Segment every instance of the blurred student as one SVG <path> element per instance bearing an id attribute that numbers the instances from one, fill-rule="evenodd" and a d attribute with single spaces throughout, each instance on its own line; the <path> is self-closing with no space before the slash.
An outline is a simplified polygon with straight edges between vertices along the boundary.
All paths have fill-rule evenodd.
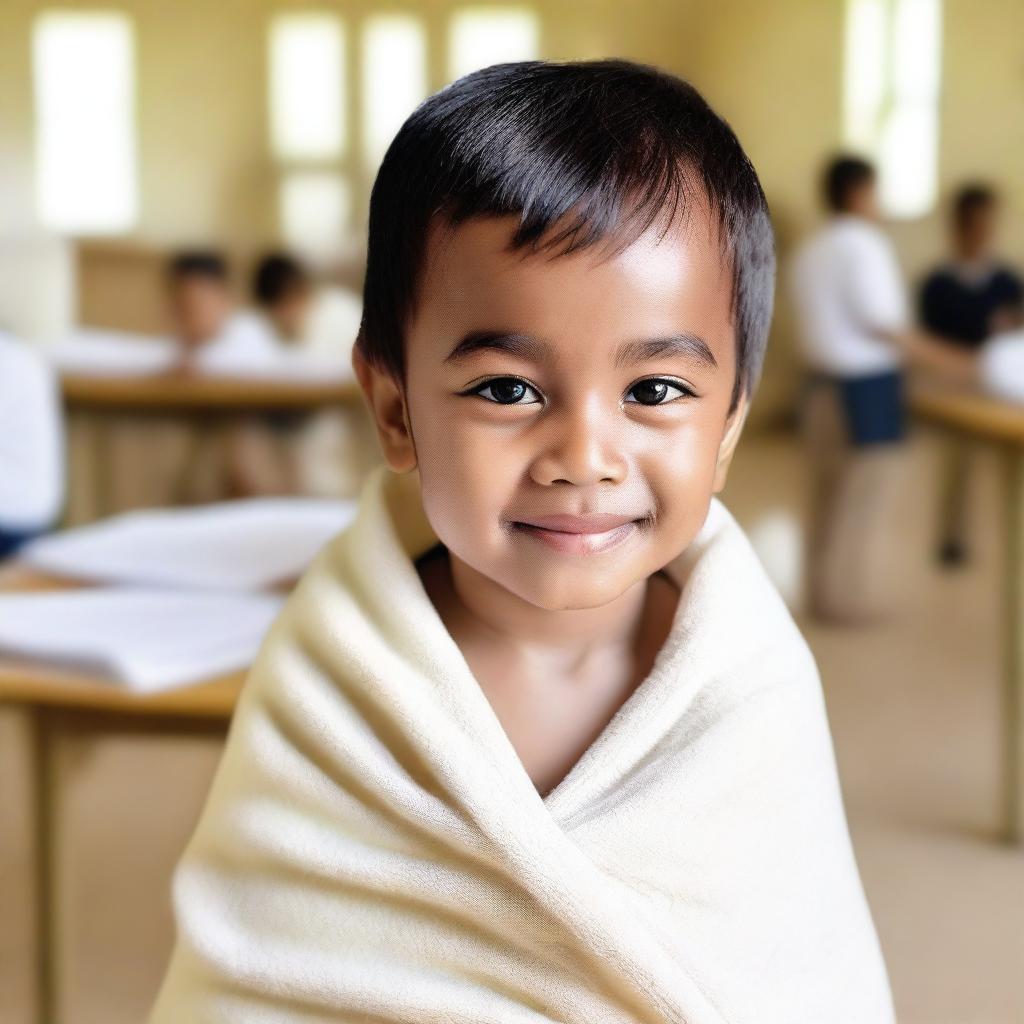
<path id="1" fill-rule="evenodd" d="M 351 370 L 351 350 L 360 325 L 362 306 L 360 297 L 349 291 L 335 286 L 316 285 L 306 267 L 295 258 L 285 253 L 277 252 L 265 256 L 258 264 L 253 277 L 252 294 L 256 305 L 271 330 L 280 341 L 294 346 L 305 353 L 335 358 L 339 367 Z"/>
<path id="2" fill-rule="evenodd" d="M 0 559 L 9 555 L 30 539 L 53 528 L 59 518 L 65 495 L 63 420 L 59 388 L 55 372 L 41 355 L 19 339 L 0 331 Z"/>
<path id="3" fill-rule="evenodd" d="M 894 247 L 881 229 L 874 168 L 866 160 L 846 155 L 835 157 L 826 168 L 822 188 L 829 216 L 825 224 L 799 247 L 792 265 L 793 292 L 801 344 L 808 367 L 802 411 L 811 460 L 813 483 L 807 557 L 807 610 L 825 620 L 853 622 L 874 619 L 889 608 L 878 592 L 888 561 L 893 509 L 907 427 L 903 369 L 905 362 L 923 364 L 968 381 L 977 371 L 972 355 L 910 326 L 904 286 Z"/>
<path id="4" fill-rule="evenodd" d="M 990 336 L 1021 325 L 1024 285 L 1017 270 L 999 258 L 996 249 L 999 203 L 995 190 L 983 183 L 971 183 L 960 188 L 953 200 L 950 222 L 951 255 L 925 278 L 919 294 L 920 322 L 927 328 L 972 351 L 978 351 Z M 967 559 L 966 519 L 974 446 L 962 438 L 950 438 L 946 444 L 946 452 L 938 558 L 945 564 L 957 564 Z"/>
<path id="5" fill-rule="evenodd" d="M 280 346 L 268 328 L 238 309 L 225 258 L 213 250 L 187 250 L 174 255 L 167 268 L 167 293 L 172 332 L 181 349 L 180 369 L 190 373 L 243 377 L 272 368 L 280 354 Z M 287 462 L 267 442 L 267 427 L 260 417 L 242 417 L 204 435 L 191 449 L 179 478 L 178 492 L 188 501 L 291 492 L 295 488 L 287 470 Z"/>
<path id="6" fill-rule="evenodd" d="M 181 252 L 172 258 L 167 268 L 167 294 L 172 333 L 181 348 L 181 368 L 187 370 L 229 373 L 233 370 L 242 373 L 276 358 L 277 348 L 271 335 L 238 310 L 232 290 L 226 260 L 216 251 L 195 250 Z"/>
<path id="7" fill-rule="evenodd" d="M 367 472 L 379 459 L 379 450 L 372 424 L 361 402 L 320 411 L 313 416 L 275 418 L 268 425 L 274 433 L 251 431 L 247 440 L 246 463 L 266 481 L 266 487 L 290 486 L 299 492 L 318 496 L 349 497 L 356 495 Z M 337 371 L 351 374 L 351 354 L 362 316 L 362 298 L 337 286 L 316 285 L 305 265 L 287 253 L 277 252 L 266 255 L 255 268 L 251 294 L 263 321 L 280 343 Z"/>

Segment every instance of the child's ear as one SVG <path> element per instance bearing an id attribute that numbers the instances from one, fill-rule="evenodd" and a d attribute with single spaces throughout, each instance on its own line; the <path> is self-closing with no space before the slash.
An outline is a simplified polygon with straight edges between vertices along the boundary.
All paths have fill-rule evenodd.
<path id="1" fill-rule="evenodd" d="M 384 457 L 390 468 L 399 474 L 416 468 L 417 461 L 403 393 L 398 383 L 390 374 L 379 371 L 368 363 L 357 346 L 352 347 L 352 366 L 366 399 L 378 432 Z"/>
<path id="2" fill-rule="evenodd" d="M 719 493 L 725 486 L 728 470 L 749 410 L 749 398 L 744 388 L 741 393 L 736 407 L 730 415 L 726 425 L 726 429 L 719 447 L 713 489 L 713 493 Z"/>

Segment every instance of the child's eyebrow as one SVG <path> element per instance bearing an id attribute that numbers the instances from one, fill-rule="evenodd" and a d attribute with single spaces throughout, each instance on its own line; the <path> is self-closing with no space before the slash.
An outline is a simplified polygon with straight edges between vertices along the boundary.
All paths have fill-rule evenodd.
<path id="1" fill-rule="evenodd" d="M 706 341 L 699 336 L 689 332 L 677 332 L 653 338 L 628 341 L 621 344 L 616 353 L 615 364 L 616 368 L 663 356 L 682 356 L 690 358 L 712 369 L 718 368 L 717 360 Z M 469 332 L 459 341 L 445 358 L 444 363 L 458 362 L 482 351 L 499 351 L 533 362 L 543 362 L 552 355 L 553 347 L 547 341 L 525 333 L 481 330 Z"/>

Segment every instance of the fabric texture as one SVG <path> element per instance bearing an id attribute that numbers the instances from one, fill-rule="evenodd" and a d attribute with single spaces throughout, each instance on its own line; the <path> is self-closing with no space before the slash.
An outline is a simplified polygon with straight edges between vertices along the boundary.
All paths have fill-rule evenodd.
<path id="1" fill-rule="evenodd" d="M 682 589 L 671 631 L 650 673 L 564 779 L 542 799 L 422 584 L 413 561 L 438 542 L 420 504 L 417 472 L 398 475 L 382 464 L 366 479 L 355 520 L 320 553 L 269 632 L 244 688 L 201 819 L 175 872 L 172 892 L 179 936 L 149 1022 L 403 1022 L 629 1024 L 889 1024 L 894 1018 L 885 968 L 851 848 L 817 670 L 807 646 L 741 530 L 716 498 L 698 538 L 665 568 Z"/>

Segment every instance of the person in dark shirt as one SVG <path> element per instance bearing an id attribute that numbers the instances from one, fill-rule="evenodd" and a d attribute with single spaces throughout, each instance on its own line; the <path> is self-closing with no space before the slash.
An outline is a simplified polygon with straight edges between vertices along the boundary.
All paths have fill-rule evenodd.
<path id="1" fill-rule="evenodd" d="M 999 207 L 997 193 L 985 183 L 971 183 L 960 188 L 953 200 L 951 223 L 952 258 L 935 268 L 922 283 L 919 299 L 919 314 L 922 326 L 970 349 L 978 349 L 990 335 L 1019 326 L 1024 322 L 1024 285 L 1018 271 L 996 257 L 995 244 Z M 965 525 L 970 470 L 973 461 L 969 444 L 959 440 L 948 442 L 938 557 L 944 565 L 958 564 L 966 559 Z"/>

